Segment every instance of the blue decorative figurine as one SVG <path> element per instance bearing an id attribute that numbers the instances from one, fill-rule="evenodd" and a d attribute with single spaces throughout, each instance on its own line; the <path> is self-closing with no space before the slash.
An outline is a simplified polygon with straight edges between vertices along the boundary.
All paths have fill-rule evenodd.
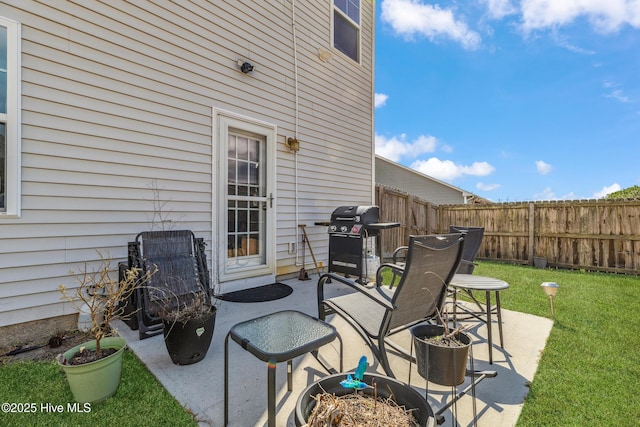
<path id="1" fill-rule="evenodd" d="M 362 356 L 359 361 L 358 366 L 352 378 L 351 374 L 347 374 L 347 378 L 339 383 L 345 388 L 352 388 L 357 390 L 361 390 L 372 386 L 369 386 L 363 382 L 364 374 L 366 372 L 367 364 L 367 360 L 366 356 Z"/>

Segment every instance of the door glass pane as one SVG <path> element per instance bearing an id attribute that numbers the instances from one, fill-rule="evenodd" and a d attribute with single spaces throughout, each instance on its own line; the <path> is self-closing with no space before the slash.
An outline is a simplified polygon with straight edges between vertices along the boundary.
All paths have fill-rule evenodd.
<path id="1" fill-rule="evenodd" d="M 245 209 L 241 209 L 240 211 L 239 209 L 237 213 L 238 217 L 238 230 L 236 231 L 240 232 L 247 231 L 248 227 L 247 226 L 247 210 Z"/>
<path id="2" fill-rule="evenodd" d="M 237 158 L 240 159 L 245 160 L 247 159 L 248 151 L 248 139 L 246 138 L 241 137 L 237 137 Z"/>
<path id="3" fill-rule="evenodd" d="M 260 219 L 260 213 L 258 210 L 254 209 L 250 211 L 250 224 L 249 231 L 254 232 L 255 232 L 259 231 Z"/>
<path id="4" fill-rule="evenodd" d="M 236 225 L 236 215 L 235 202 L 233 201 L 229 201 L 228 216 L 228 232 L 232 233 L 236 231 L 237 230 Z"/>
<path id="5" fill-rule="evenodd" d="M 255 164 L 251 164 L 249 170 L 249 178 L 250 194 L 253 196 L 260 196 L 259 189 L 259 176 L 258 163 Z"/>
<path id="6" fill-rule="evenodd" d="M 259 153 L 260 143 L 259 141 L 254 139 L 249 141 L 249 145 L 248 160 L 251 162 L 258 162 L 259 160 Z"/>
<path id="7" fill-rule="evenodd" d="M 229 144 L 227 153 L 228 179 L 228 205 L 227 216 L 228 220 L 227 231 L 228 246 L 227 257 L 227 268 L 231 269 L 264 264 L 266 260 L 265 246 L 266 242 L 266 177 L 263 168 L 259 166 L 264 163 L 264 148 L 265 140 L 231 133 L 228 138 Z"/>
<path id="8" fill-rule="evenodd" d="M 227 194 L 231 195 L 235 195 L 237 192 L 237 178 L 236 161 L 232 159 L 228 159 L 228 192 Z"/>

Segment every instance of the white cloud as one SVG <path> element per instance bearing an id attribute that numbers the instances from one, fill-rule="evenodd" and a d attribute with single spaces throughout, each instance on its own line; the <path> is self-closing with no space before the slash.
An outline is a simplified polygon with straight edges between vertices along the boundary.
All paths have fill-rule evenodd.
<path id="1" fill-rule="evenodd" d="M 616 32 L 625 24 L 640 28 L 640 3 L 636 0 L 522 0 L 521 5 L 522 11 L 522 25 L 525 32 L 529 32 L 533 30 L 551 28 L 566 25 L 581 17 L 586 18 L 597 31 L 604 33 Z"/>
<path id="2" fill-rule="evenodd" d="M 506 16 L 512 14 L 516 12 L 516 8 L 512 5 L 510 0 L 482 0 L 487 6 L 489 16 L 494 19 L 501 19 Z"/>
<path id="3" fill-rule="evenodd" d="M 456 19 L 452 9 L 443 9 L 438 5 L 425 4 L 420 0 L 383 0 L 381 7 L 382 11 L 381 16 L 382 21 L 390 24 L 394 31 L 410 39 L 417 35 L 423 36 L 434 42 L 438 37 L 445 37 L 459 43 L 466 49 L 477 49 L 482 41 L 479 34 L 469 29 L 466 23 Z"/>
<path id="4" fill-rule="evenodd" d="M 571 52 L 583 55 L 595 55 L 597 52 L 593 50 L 585 49 L 581 47 L 575 45 L 569 42 L 565 36 L 561 34 L 554 28 L 552 31 L 552 36 L 555 42 L 558 46 L 563 48 Z"/>
<path id="5" fill-rule="evenodd" d="M 624 94 L 622 90 L 618 89 L 615 89 L 610 92 L 604 95 L 605 97 L 614 99 L 620 102 L 625 103 L 630 103 L 632 102 L 630 98 Z"/>
<path id="6" fill-rule="evenodd" d="M 576 193 L 571 192 L 566 194 L 561 197 L 562 200 L 576 200 L 580 198 L 575 194 Z"/>
<path id="7" fill-rule="evenodd" d="M 535 162 L 538 174 L 545 175 L 547 174 L 552 170 L 552 166 L 549 164 L 541 160 L 539 160 Z"/>
<path id="8" fill-rule="evenodd" d="M 572 192 L 568 193 L 562 196 L 558 197 L 550 187 L 546 187 L 542 192 L 534 194 L 534 200 L 573 200 L 580 199 Z"/>
<path id="9" fill-rule="evenodd" d="M 555 200 L 557 199 L 555 194 L 550 187 L 546 187 L 541 193 L 536 193 L 534 196 L 534 200 Z"/>
<path id="10" fill-rule="evenodd" d="M 604 187 L 599 191 L 593 194 L 593 198 L 598 199 L 602 198 L 606 196 L 611 193 L 621 190 L 621 186 L 617 183 L 615 183 L 607 187 Z"/>
<path id="11" fill-rule="evenodd" d="M 420 135 L 417 139 L 410 141 L 406 141 L 406 134 L 403 134 L 398 137 L 387 138 L 381 135 L 375 134 L 375 152 L 379 155 L 396 162 L 403 156 L 415 157 L 425 153 L 434 152 L 438 145 L 438 140 L 433 136 Z"/>
<path id="12" fill-rule="evenodd" d="M 476 184 L 476 188 L 483 191 L 492 191 L 497 189 L 501 187 L 501 185 L 499 184 L 487 184 L 480 182 L 479 182 Z"/>
<path id="13" fill-rule="evenodd" d="M 433 177 L 437 179 L 449 181 L 464 175 L 485 176 L 494 172 L 495 168 L 486 162 L 474 162 L 471 166 L 457 164 L 450 160 L 442 160 L 433 157 L 426 160 L 416 160 L 410 167 L 420 172 Z"/>
<path id="14" fill-rule="evenodd" d="M 374 102 L 375 108 L 378 108 L 386 105 L 386 102 L 388 98 L 388 95 L 380 93 L 375 93 L 374 98 Z"/>
<path id="15" fill-rule="evenodd" d="M 441 151 L 448 153 L 450 153 L 454 151 L 453 147 L 450 146 L 446 144 L 442 144 L 440 147 Z"/>
<path id="16" fill-rule="evenodd" d="M 629 103 L 633 102 L 629 97 L 625 95 L 621 89 L 618 89 L 619 86 L 620 85 L 612 81 L 604 81 L 602 85 L 607 92 L 603 97 L 611 98 L 623 103 Z"/>

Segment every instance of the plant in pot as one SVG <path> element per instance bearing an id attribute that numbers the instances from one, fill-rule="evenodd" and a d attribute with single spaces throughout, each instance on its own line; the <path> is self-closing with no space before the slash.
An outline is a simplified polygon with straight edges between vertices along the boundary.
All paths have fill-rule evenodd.
<path id="1" fill-rule="evenodd" d="M 210 346 L 213 335 L 217 310 L 216 304 L 212 303 L 208 289 L 186 290 L 182 281 L 178 279 L 173 281 L 172 285 L 157 291 L 156 295 L 162 294 L 161 298 L 156 300 L 156 315 L 162 319 L 164 342 L 173 363 L 179 365 L 187 365 L 199 362 L 204 359 Z"/>
<path id="2" fill-rule="evenodd" d="M 111 279 L 111 259 L 98 251 L 100 259 L 98 267 L 92 270 L 87 263 L 77 271 L 72 273 L 78 285 L 74 290 L 60 284 L 61 299 L 69 302 L 79 311 L 88 312 L 91 322 L 89 333 L 94 339 L 70 349 L 56 358 L 63 369 L 75 400 L 82 403 L 89 403 L 101 401 L 115 394 L 120 382 L 122 363 L 122 356 L 126 346 L 124 339 L 115 335 L 110 323 L 115 318 L 123 314 L 123 308 L 119 305 L 119 301 L 128 298 L 138 285 L 149 278 L 140 276 L 140 269 L 128 269 L 121 281 Z"/>
<path id="3" fill-rule="evenodd" d="M 411 331 L 416 352 L 416 363 L 419 374 L 428 381 L 441 385 L 456 386 L 464 382 L 464 378 L 467 371 L 466 367 L 472 340 L 469 335 L 463 332 L 463 325 L 452 330 L 447 319 L 442 318 L 438 310 L 436 315 L 441 323 L 437 325 L 425 324 L 414 326 Z"/>
<path id="4" fill-rule="evenodd" d="M 366 373 L 366 357 L 363 355 L 353 376 L 340 373 L 324 377 L 308 386 L 300 395 L 296 403 L 295 416 L 295 426 L 315 427 L 329 425 L 386 425 L 421 426 L 435 426 L 434 414 L 429 404 L 418 392 L 409 385 L 390 377 L 374 373 Z"/>
<path id="5" fill-rule="evenodd" d="M 191 230 L 174 230 L 173 226 L 180 221 L 170 219 L 170 212 L 165 211 L 166 200 L 162 200 L 157 182 L 153 181 L 151 185 L 153 192 L 153 216 L 150 220 L 150 231 L 140 233 L 133 244 L 137 264 L 146 271 L 156 271 L 151 281 L 140 288 L 145 308 L 155 321 L 161 321 L 165 345 L 174 364 L 185 365 L 196 363 L 204 359 L 212 340 L 217 309 L 217 304 L 212 301 L 213 290 L 207 264 L 205 249 L 206 244 L 203 238 L 196 238 Z"/>

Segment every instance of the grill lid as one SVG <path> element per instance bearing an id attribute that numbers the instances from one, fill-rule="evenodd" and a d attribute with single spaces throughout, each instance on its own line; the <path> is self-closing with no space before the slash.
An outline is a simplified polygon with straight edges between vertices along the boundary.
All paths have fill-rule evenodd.
<path id="1" fill-rule="evenodd" d="M 340 206 L 334 210 L 331 216 L 331 222 L 343 222 L 356 223 L 365 225 L 367 224 L 379 222 L 379 210 L 378 206 Z"/>
<path id="2" fill-rule="evenodd" d="M 330 233 L 346 233 L 358 235 L 362 233 L 367 225 L 377 223 L 379 219 L 379 208 L 376 206 L 340 206 L 334 210 L 331 216 L 331 220 L 328 231 Z"/>

